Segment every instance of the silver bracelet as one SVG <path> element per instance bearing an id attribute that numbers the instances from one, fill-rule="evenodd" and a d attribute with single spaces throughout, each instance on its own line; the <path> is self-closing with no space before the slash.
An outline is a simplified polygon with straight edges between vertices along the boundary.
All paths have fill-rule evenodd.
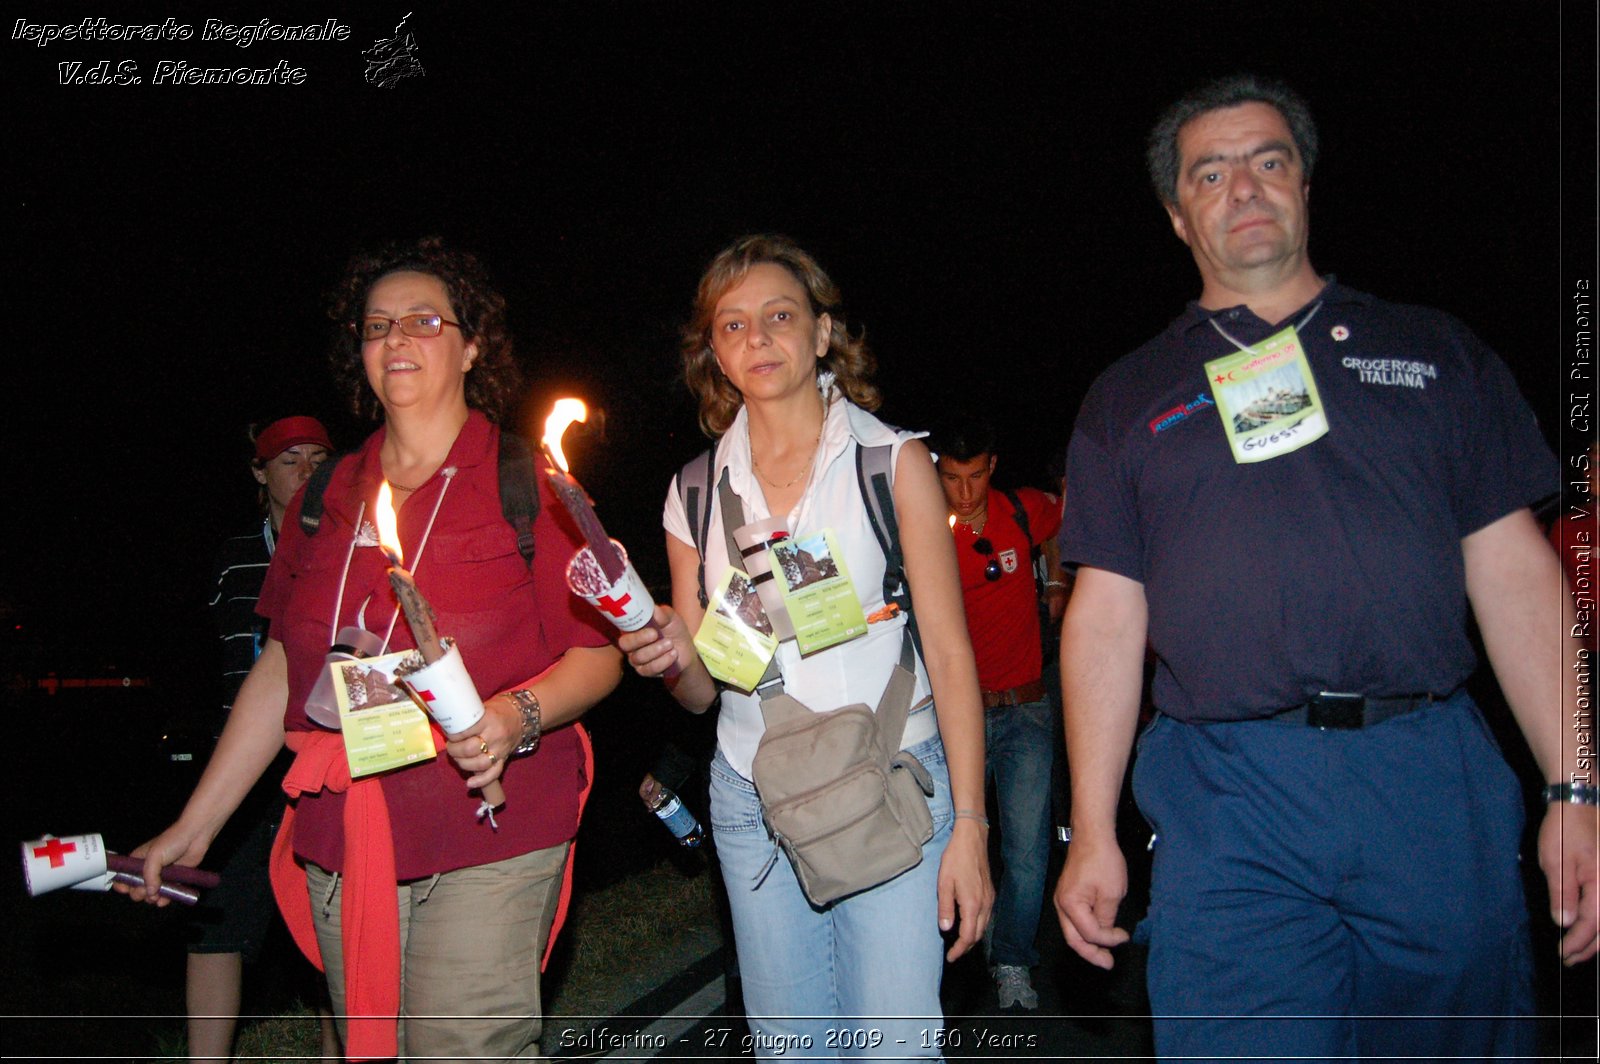
<path id="1" fill-rule="evenodd" d="M 1593 806 L 1600 806 L 1600 788 L 1590 785 L 1565 782 L 1547 785 L 1542 789 L 1541 796 L 1546 803 L 1553 803 L 1557 802 Z"/>
<path id="2" fill-rule="evenodd" d="M 522 718 L 522 730 L 518 745 L 513 750 L 510 756 L 523 756 L 533 753 L 539 746 L 542 735 L 541 705 L 537 695 L 529 689 L 515 689 L 507 692 Z"/>

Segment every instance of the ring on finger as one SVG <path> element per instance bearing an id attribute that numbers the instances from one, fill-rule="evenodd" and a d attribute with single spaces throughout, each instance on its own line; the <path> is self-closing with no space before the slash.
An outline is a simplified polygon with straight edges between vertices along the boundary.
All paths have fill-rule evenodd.
<path id="1" fill-rule="evenodd" d="M 479 753 L 481 755 L 487 755 L 489 752 L 489 748 L 485 739 L 481 736 L 479 736 L 479 742 L 480 746 Z"/>

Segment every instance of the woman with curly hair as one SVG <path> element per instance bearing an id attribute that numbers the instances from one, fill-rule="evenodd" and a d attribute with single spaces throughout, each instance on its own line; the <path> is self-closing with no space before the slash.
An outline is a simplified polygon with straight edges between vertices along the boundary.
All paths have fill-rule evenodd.
<path id="1" fill-rule="evenodd" d="M 566 589 L 561 569 L 581 539 L 547 494 L 534 527 L 537 549 L 530 569 L 501 510 L 497 465 L 502 436 L 496 422 L 517 388 L 503 303 L 475 258 L 430 239 L 356 257 L 335 295 L 332 313 L 341 330 L 333 367 L 357 412 L 382 415 L 383 424 L 325 483 L 315 535 L 299 521 L 303 496 L 293 503 L 259 603 L 271 631 L 208 768 L 177 822 L 135 853 L 146 858 L 143 897 L 157 887 L 166 864 L 195 864 L 285 739 L 298 756 L 283 785 L 293 800 L 274 854 L 274 888 L 298 942 L 326 971 L 352 1059 L 394 1056 L 507 1059 L 537 1056 L 540 1031 L 539 972 L 566 878 L 568 852 L 592 773 L 587 738 L 574 720 L 616 686 L 621 657 Z M 307 701 L 339 629 L 361 624 L 399 651 L 415 645 L 394 598 L 371 524 L 376 495 L 385 480 L 395 496 L 400 542 L 421 591 L 438 613 L 438 631 L 455 637 L 486 711 L 479 723 L 454 736 L 434 735 L 437 757 L 352 781 L 340 736 L 307 716 Z M 499 779 L 508 798 L 495 827 L 474 817 L 479 789 Z"/>
<path id="2" fill-rule="evenodd" d="M 876 886 L 823 905 L 811 904 L 786 860 L 770 868 L 777 849 L 765 827 L 752 766 L 765 726 L 759 696 L 733 687 L 718 687 L 694 648 L 692 634 L 702 622 L 700 561 L 677 486 L 669 491 L 665 519 L 674 604 L 657 608 L 662 635 L 646 630 L 622 636 L 621 645 L 641 675 L 660 675 L 674 662 L 682 671 L 669 684 L 678 702 L 697 714 L 719 700 L 718 751 L 711 767 L 712 828 L 731 905 L 746 1008 L 759 1056 L 772 1057 L 804 1047 L 810 1056 L 834 1053 L 827 1035 L 844 1016 L 860 1021 L 867 1043 L 844 1046 L 845 1056 L 938 1057 L 942 963 L 964 953 L 981 938 L 993 897 L 987 866 L 982 710 L 945 504 L 929 453 L 914 433 L 895 430 L 869 413 L 878 406 L 871 355 L 839 315 L 840 292 L 811 256 L 783 237 L 750 236 L 718 253 L 703 275 L 682 350 L 687 381 L 700 402 L 700 424 L 715 438 L 710 484 L 727 479 L 749 522 L 786 514 L 789 537 L 800 541 L 831 529 L 866 616 L 883 615 L 884 555 L 872 533 L 856 474 L 857 453 L 864 447 L 889 445 L 894 456 L 892 494 L 921 642 L 910 715 L 900 743 L 931 775 L 933 834 L 916 866 Z M 779 644 L 776 660 L 787 693 L 815 711 L 878 701 L 903 652 L 904 614 L 873 623 L 856 639 L 802 656 L 792 639 Z M 712 503 L 704 543 L 704 586 L 711 590 L 740 559 L 730 558 L 718 504 Z M 954 930 L 954 941 L 946 953 L 940 932 Z"/>

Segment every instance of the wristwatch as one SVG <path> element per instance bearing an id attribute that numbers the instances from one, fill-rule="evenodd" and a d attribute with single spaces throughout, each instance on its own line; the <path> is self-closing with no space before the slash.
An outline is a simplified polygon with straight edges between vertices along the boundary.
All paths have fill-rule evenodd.
<path id="1" fill-rule="evenodd" d="M 1541 795 L 1546 804 L 1558 802 L 1594 806 L 1600 806 L 1600 788 L 1590 785 L 1564 782 L 1546 785 L 1542 790 Z"/>
<path id="2" fill-rule="evenodd" d="M 540 701 L 535 693 L 527 689 L 516 689 L 506 692 L 522 717 L 522 733 L 518 744 L 513 750 L 511 756 L 521 756 L 533 753 L 539 746 L 542 732 L 541 711 Z"/>

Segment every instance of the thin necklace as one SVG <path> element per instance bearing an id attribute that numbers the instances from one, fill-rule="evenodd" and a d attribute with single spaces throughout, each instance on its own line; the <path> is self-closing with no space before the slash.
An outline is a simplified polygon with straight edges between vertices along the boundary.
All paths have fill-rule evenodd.
<path id="1" fill-rule="evenodd" d="M 751 455 L 752 467 L 759 477 L 772 488 L 779 490 L 785 490 L 793 485 L 810 472 L 814 465 L 816 456 L 820 447 L 820 440 L 826 421 L 826 411 L 817 433 L 812 453 L 806 464 L 798 474 L 788 482 L 781 485 L 767 478 L 761 471 L 752 445 Z"/>
<path id="2" fill-rule="evenodd" d="M 385 478 L 388 482 L 392 490 L 407 493 L 414 493 L 427 483 L 433 478 L 431 473 L 424 481 L 415 486 L 408 486 L 400 484 L 385 475 Z"/>
<path id="3" fill-rule="evenodd" d="M 1229 341 L 1241 351 L 1249 353 L 1251 349 L 1225 330 L 1214 317 L 1206 319 L 1216 332 Z M 1302 331 L 1323 305 L 1323 300 L 1319 299 L 1295 326 L 1296 332 Z"/>

